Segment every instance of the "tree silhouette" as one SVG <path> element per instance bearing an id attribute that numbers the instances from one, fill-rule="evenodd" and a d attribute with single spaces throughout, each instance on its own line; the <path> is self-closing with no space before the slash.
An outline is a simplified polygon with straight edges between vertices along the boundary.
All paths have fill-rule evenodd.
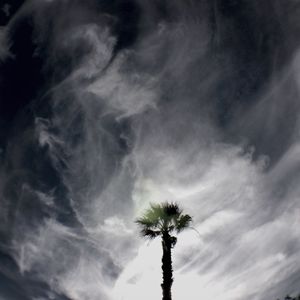
<path id="1" fill-rule="evenodd" d="M 289 295 L 288 295 L 283 299 L 286 300 L 300 300 L 300 293 L 298 296 L 292 297 Z"/>
<path id="2" fill-rule="evenodd" d="M 173 281 L 172 259 L 171 254 L 171 250 L 175 245 L 177 241 L 176 237 L 171 234 L 175 233 L 179 233 L 185 229 L 188 228 L 192 220 L 191 216 L 182 213 L 182 209 L 175 203 L 170 203 L 166 202 L 161 204 L 150 204 L 150 208 L 146 210 L 142 217 L 138 218 L 136 222 L 140 227 L 142 236 L 153 239 L 161 235 L 162 241 L 162 248 L 163 250 L 162 263 L 163 281 L 161 285 L 162 288 L 163 300 L 171 300 L 171 288 Z"/>

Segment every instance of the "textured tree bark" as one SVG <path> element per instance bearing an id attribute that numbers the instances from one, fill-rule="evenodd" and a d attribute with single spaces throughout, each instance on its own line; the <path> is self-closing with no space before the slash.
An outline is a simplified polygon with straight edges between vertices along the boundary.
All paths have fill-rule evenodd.
<path id="1" fill-rule="evenodd" d="M 173 281 L 172 259 L 171 256 L 171 247 L 172 243 L 171 241 L 171 237 L 168 232 L 162 235 L 162 245 L 163 251 L 162 262 L 163 282 L 161 285 L 162 289 L 162 293 L 163 295 L 162 300 L 170 300 L 172 299 L 171 294 L 171 288 Z"/>

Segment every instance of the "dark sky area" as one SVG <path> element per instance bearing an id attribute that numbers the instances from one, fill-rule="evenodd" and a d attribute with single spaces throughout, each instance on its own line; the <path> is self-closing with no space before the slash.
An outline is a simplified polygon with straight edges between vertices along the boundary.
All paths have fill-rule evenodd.
<path id="1" fill-rule="evenodd" d="M 48 299 L 99 300 L 138 299 L 138 292 L 128 295 L 120 288 L 141 290 L 148 270 L 143 268 L 143 247 L 133 222 L 138 213 L 152 201 L 176 200 L 193 213 L 196 228 L 200 232 L 201 242 L 190 242 L 191 236 L 183 237 L 184 243 L 178 247 L 177 262 L 178 278 L 190 278 L 191 299 L 268 299 L 300 292 L 300 187 L 300 121 L 299 117 L 300 59 L 300 2 L 295 0 L 134 0 L 1 0 L 0 6 L 0 300 L 44 300 Z M 184 283 L 178 279 L 173 300 L 179 300 Z M 140 270 L 130 270 L 134 261 L 139 261 Z"/>

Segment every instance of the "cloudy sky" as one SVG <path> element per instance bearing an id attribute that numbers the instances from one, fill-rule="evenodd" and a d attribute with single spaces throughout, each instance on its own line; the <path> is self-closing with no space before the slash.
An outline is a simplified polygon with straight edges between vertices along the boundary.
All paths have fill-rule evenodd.
<path id="1" fill-rule="evenodd" d="M 152 300 L 161 298 L 161 245 L 159 240 L 150 243 L 140 238 L 134 221 L 151 202 L 176 201 L 192 216 L 194 229 L 181 233 L 173 253 L 174 272 L 173 299 L 271 300 L 300 292 L 300 13 L 300 2 L 295 0 L 4 0 L 0 2 L 0 294 L 0 300 Z"/>

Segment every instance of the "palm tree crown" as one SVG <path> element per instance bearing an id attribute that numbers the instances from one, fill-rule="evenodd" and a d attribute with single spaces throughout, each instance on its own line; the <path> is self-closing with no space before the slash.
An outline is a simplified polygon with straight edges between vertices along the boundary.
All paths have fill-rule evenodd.
<path id="1" fill-rule="evenodd" d="M 136 223 L 141 226 L 141 235 L 147 237 L 151 239 L 168 232 L 169 234 L 173 232 L 179 233 L 190 225 L 192 218 L 186 214 L 182 214 L 182 209 L 175 203 L 170 203 L 166 202 L 161 204 L 150 204 L 150 208 L 144 213 L 144 215 L 136 220 Z"/>

